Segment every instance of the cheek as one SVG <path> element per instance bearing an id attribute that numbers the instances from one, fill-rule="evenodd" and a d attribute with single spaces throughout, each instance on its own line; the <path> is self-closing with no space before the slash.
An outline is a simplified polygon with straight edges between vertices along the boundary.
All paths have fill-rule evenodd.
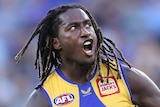
<path id="1" fill-rule="evenodd" d="M 64 36 L 60 39 L 61 48 L 64 50 L 68 50 L 68 51 L 73 49 L 73 48 L 77 47 L 77 42 L 76 38 L 71 36 L 66 35 Z"/>
<path id="2" fill-rule="evenodd" d="M 72 44 L 77 41 L 77 36 L 78 38 L 77 34 L 78 36 L 78 32 L 61 32 L 59 35 L 60 42 L 63 43 L 65 44 L 63 45 L 68 44 Z"/>
<path id="3" fill-rule="evenodd" d="M 94 40 L 95 42 L 94 43 L 96 51 L 97 51 L 98 47 L 99 49 L 100 44 L 100 40 L 101 39 L 97 38 L 97 36 L 94 36 Z"/>
<path id="4" fill-rule="evenodd" d="M 96 44 L 97 44 L 98 40 L 99 41 L 101 40 L 97 37 L 96 33 L 93 33 L 93 38 Z"/>

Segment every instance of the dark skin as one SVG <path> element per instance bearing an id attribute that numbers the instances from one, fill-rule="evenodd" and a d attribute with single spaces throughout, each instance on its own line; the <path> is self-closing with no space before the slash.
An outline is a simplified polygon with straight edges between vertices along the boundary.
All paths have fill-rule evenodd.
<path id="1" fill-rule="evenodd" d="M 61 70 L 70 80 L 75 81 L 79 83 L 83 83 L 87 81 L 84 81 L 85 76 L 88 71 L 89 70 L 93 70 L 89 68 L 91 68 L 94 62 L 96 55 L 95 51 L 96 51 L 97 38 L 93 27 L 91 26 L 91 22 L 86 14 L 81 10 L 80 11 L 76 9 L 71 9 L 67 11 L 67 12 L 60 15 L 60 19 L 64 22 L 60 25 L 59 34 L 58 38 L 54 39 L 54 45 L 55 49 L 59 50 L 60 55 L 63 62 L 62 67 L 61 65 Z M 87 51 L 83 48 L 84 46 L 84 42 L 86 41 L 88 40 L 92 41 L 92 47 L 91 52 L 87 53 Z M 82 71 L 87 71 L 85 72 L 80 72 Z"/>
<path id="2" fill-rule="evenodd" d="M 96 56 L 97 42 L 97 38 L 93 27 L 91 24 L 89 17 L 85 13 L 83 10 L 79 9 L 69 9 L 69 10 L 59 16 L 62 21 L 62 23 L 59 27 L 59 33 L 58 38 L 53 39 L 53 45 L 55 49 L 59 50 L 60 55 L 62 60 L 61 70 L 64 75 L 69 79 L 77 83 L 82 84 L 86 82 L 86 78 L 85 77 L 87 73 L 91 70 L 92 72 L 95 67 L 95 64 L 94 64 Z M 123 66 L 124 70 L 125 73 L 131 89 L 133 97 L 133 103 L 137 104 L 140 107 L 159 107 L 160 103 L 160 91 L 156 85 L 154 84 L 152 80 L 148 78 L 145 74 L 138 70 L 134 68 L 128 68 L 127 66 Z M 39 89 L 36 89 L 30 96 L 27 102 L 27 106 L 25 107 L 49 107 L 49 104 L 46 97 L 43 92 Z M 91 51 L 85 50 L 83 44 L 86 40 L 91 40 L 93 45 Z"/>
<path id="3" fill-rule="evenodd" d="M 160 90 L 152 80 L 145 74 L 141 71 L 134 68 L 131 68 L 131 69 L 127 67 L 124 67 L 124 70 L 128 81 L 133 95 L 133 102 L 141 107 L 159 107 L 160 103 Z"/>

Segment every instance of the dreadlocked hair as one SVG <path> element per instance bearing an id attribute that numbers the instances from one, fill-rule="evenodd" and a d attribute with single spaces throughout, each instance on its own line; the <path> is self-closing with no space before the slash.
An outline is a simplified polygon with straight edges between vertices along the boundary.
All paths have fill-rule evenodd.
<path id="1" fill-rule="evenodd" d="M 59 66 L 62 62 L 62 61 L 58 52 L 53 46 L 53 38 L 59 37 L 58 36 L 59 26 L 62 22 L 62 21 L 59 17 L 60 14 L 64 13 L 69 9 L 77 8 L 81 9 L 87 14 L 90 19 L 94 29 L 97 36 L 97 53 L 96 62 L 95 60 L 98 69 L 101 80 L 103 82 L 102 76 L 100 68 L 100 63 L 102 62 L 106 64 L 108 68 L 107 73 L 108 76 L 109 74 L 110 69 L 113 69 L 118 72 L 117 78 L 122 78 L 120 77 L 119 66 L 118 61 L 121 61 L 128 65 L 130 68 L 131 66 L 126 60 L 123 56 L 120 50 L 118 49 L 113 41 L 107 38 L 102 35 L 101 31 L 92 15 L 88 12 L 85 8 L 78 4 L 71 4 L 69 5 L 63 5 L 53 9 L 49 10 L 46 16 L 37 26 L 35 30 L 28 41 L 15 57 L 17 63 L 19 63 L 21 59 L 21 58 L 28 47 L 28 46 L 33 39 L 34 38 L 38 35 L 37 51 L 36 53 L 35 68 L 39 73 L 39 77 L 42 82 L 39 86 L 35 87 L 37 88 L 41 86 L 44 82 L 48 76 L 51 72 L 52 68 L 55 67 Z M 91 71 L 90 73 L 89 71 L 87 75 L 90 75 Z M 111 62 L 113 61 L 114 59 L 116 63 Z M 118 53 L 120 57 L 117 57 L 119 56 L 115 53 Z"/>

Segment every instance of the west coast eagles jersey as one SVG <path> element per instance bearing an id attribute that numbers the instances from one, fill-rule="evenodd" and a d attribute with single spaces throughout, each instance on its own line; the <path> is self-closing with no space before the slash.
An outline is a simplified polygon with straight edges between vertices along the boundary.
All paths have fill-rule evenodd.
<path id="1" fill-rule="evenodd" d="M 78 84 L 71 81 L 64 76 L 61 71 L 59 67 L 55 69 L 55 71 L 51 73 L 44 83 L 41 89 L 45 94 L 51 107 L 136 107 L 132 103 L 131 93 L 129 87 L 122 69 L 121 70 L 121 74 L 122 79 L 116 79 L 117 75 L 117 72 L 113 70 L 112 69 L 108 78 L 109 81 L 107 83 L 106 74 L 107 69 L 106 65 L 102 64 L 101 65 L 102 75 L 104 80 L 102 83 L 98 75 L 97 69 L 95 69 L 94 74 L 93 72 L 92 76 L 88 82 L 84 84 Z"/>

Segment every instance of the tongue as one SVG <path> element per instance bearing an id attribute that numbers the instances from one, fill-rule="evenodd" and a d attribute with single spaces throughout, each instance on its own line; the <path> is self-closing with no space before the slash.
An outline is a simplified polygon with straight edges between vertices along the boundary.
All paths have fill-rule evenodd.
<path id="1" fill-rule="evenodd" d="M 86 50 L 85 52 L 88 54 L 92 53 L 91 52 L 91 50 Z"/>
<path id="2" fill-rule="evenodd" d="M 84 52 L 89 56 L 93 55 L 92 54 L 92 51 L 88 49 L 84 49 Z"/>

